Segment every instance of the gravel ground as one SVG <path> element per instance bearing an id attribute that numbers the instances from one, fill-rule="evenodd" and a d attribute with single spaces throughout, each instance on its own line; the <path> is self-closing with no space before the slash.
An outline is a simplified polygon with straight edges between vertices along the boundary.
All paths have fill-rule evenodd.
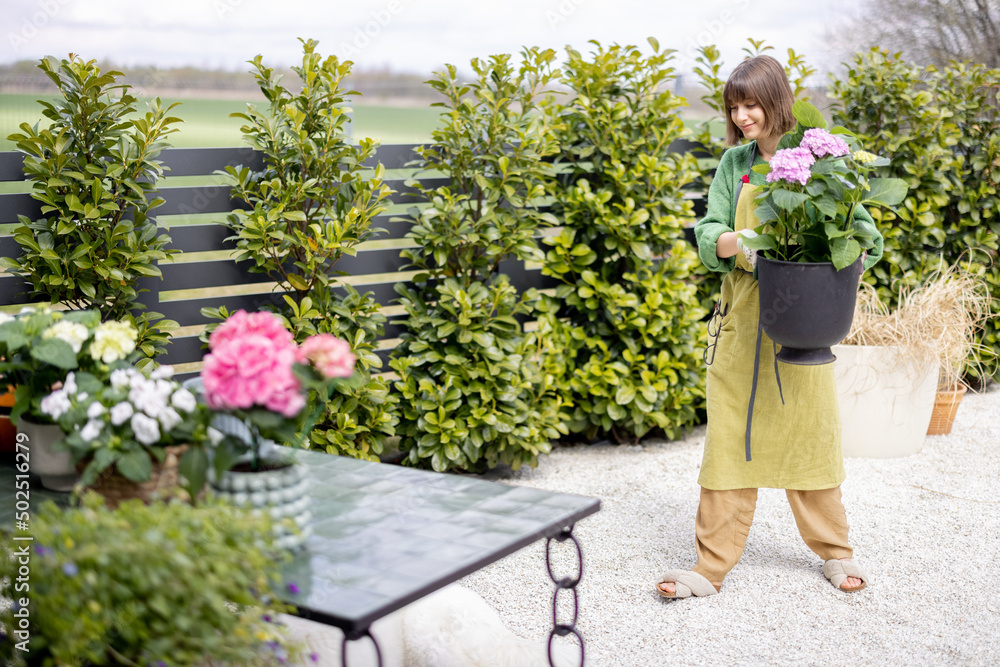
<path id="1" fill-rule="evenodd" d="M 822 562 L 801 542 L 782 490 L 762 489 L 744 557 L 726 579 L 721 594 L 707 598 L 670 601 L 656 595 L 653 584 L 664 569 L 694 565 L 694 527 L 704 426 L 680 442 L 648 441 L 636 446 L 595 445 L 558 448 L 535 469 L 513 472 L 504 482 L 601 498 L 602 511 L 581 521 L 574 531 L 584 549 L 585 573 L 579 588 L 580 604 L 578 628 L 586 642 L 587 665 L 602 667 L 661 665 L 907 665 L 999 665 L 1000 657 L 1000 386 L 995 384 L 983 394 L 966 394 L 950 436 L 928 436 L 917 455 L 891 459 L 846 458 L 847 478 L 843 489 L 856 559 L 874 579 L 864 591 L 852 595 L 836 591 L 821 573 Z M 552 587 L 545 570 L 542 541 L 468 577 L 461 582 L 484 597 L 517 635 L 544 640 L 552 623 Z M 566 576 L 572 568 L 567 543 L 554 545 L 557 576 Z"/>

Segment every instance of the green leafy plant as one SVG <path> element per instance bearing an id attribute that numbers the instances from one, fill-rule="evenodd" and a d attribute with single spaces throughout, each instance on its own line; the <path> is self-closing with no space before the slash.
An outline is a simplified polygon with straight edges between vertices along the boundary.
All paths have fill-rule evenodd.
<path id="1" fill-rule="evenodd" d="M 16 423 L 23 415 L 43 423 L 49 421 L 41 409 L 41 401 L 73 371 L 85 371 L 106 378 L 116 362 L 131 362 L 137 358 L 136 341 L 138 333 L 131 323 L 114 321 L 102 322 L 98 311 L 56 311 L 49 308 L 28 306 L 16 318 L 0 313 L 0 383 L 15 385 L 15 404 L 11 411 L 11 419 Z"/>
<path id="2" fill-rule="evenodd" d="M 417 246 L 401 253 L 418 272 L 411 285 L 400 283 L 395 286 L 407 315 L 405 331 L 390 363 L 400 379 L 393 385 L 400 398 L 400 448 L 411 465 L 429 465 L 438 471 L 452 469 L 479 471 L 502 462 L 517 468 L 524 464 L 535 465 L 540 454 L 550 451 L 549 439 L 560 435 L 559 399 L 538 363 L 546 342 L 524 332 L 518 319 L 531 315 L 535 291 L 520 296 L 500 268 L 504 259 L 536 260 L 542 257 L 533 237 L 541 226 L 555 221 L 538 207 L 552 166 L 543 161 L 557 150 L 547 115 L 540 112 L 547 86 L 555 80 L 553 50 L 525 49 L 518 69 L 507 54 L 472 60 L 473 82 L 461 83 L 454 65 L 436 74 L 429 84 L 444 96 L 442 126 L 433 133 L 433 143 L 418 149 L 418 167 L 445 175 L 447 184 L 433 189 L 414 183 L 431 205 L 411 212 L 414 224 L 408 236 Z"/>
<path id="3" fill-rule="evenodd" d="M 115 512 L 103 506 L 101 499 L 91 492 L 77 509 L 60 510 L 53 502 L 44 503 L 32 517 L 32 542 L 19 549 L 10 542 L 0 560 L 1 592 L 16 603 L 0 613 L 7 641 L 0 642 L 0 658 L 18 665 L 160 665 L 276 665 L 299 657 L 301 648 L 287 639 L 282 627 L 268 620 L 289 608 L 275 601 L 276 561 L 268 542 L 270 522 L 267 516 L 254 516 L 224 504 L 208 502 L 196 507 L 180 502 L 144 504 L 136 499 L 123 502 Z M 31 576 L 30 595 L 17 586 L 19 559 L 30 548 Z"/>
<path id="4" fill-rule="evenodd" d="M 872 211 L 885 237 L 885 260 L 874 267 L 867 279 L 877 287 L 880 297 L 893 309 L 904 290 L 917 289 L 936 266 L 941 256 L 950 265 L 962 264 L 964 270 L 986 282 L 993 299 L 1000 299 L 1000 264 L 998 260 L 1000 169 L 1000 124 L 998 94 L 994 85 L 999 73 L 980 65 L 952 63 L 942 70 L 911 65 L 883 49 L 875 48 L 854 58 L 845 76 L 831 83 L 840 106 L 833 119 L 854 132 L 866 145 L 890 158 L 890 163 L 879 168 L 878 175 L 902 178 L 908 185 L 908 196 L 894 212 Z M 996 364 L 982 354 L 989 347 L 995 360 L 1000 350 L 1000 336 L 995 320 L 988 320 L 981 335 L 982 345 L 966 371 L 975 376 L 983 369 L 996 374 Z"/>
<path id="5" fill-rule="evenodd" d="M 891 164 L 878 168 L 877 175 L 901 178 L 907 184 L 907 197 L 893 210 L 872 209 L 871 214 L 884 239 L 884 258 L 867 273 L 865 279 L 876 286 L 880 295 L 890 309 L 898 306 L 898 295 L 903 286 L 916 287 L 935 261 L 928 249 L 940 247 L 944 240 L 939 211 L 948 201 L 948 169 L 952 158 L 947 146 L 954 139 L 946 121 L 949 112 L 936 103 L 933 91 L 920 68 L 911 66 L 884 50 L 874 48 L 866 53 L 857 54 L 843 79 L 832 80 L 831 90 L 840 103 L 832 116 L 833 122 L 847 127 L 869 151 L 889 158 Z"/>
<path id="6" fill-rule="evenodd" d="M 33 221 L 22 215 L 13 236 L 23 250 L 18 258 L 0 258 L 0 265 L 31 283 L 33 294 L 75 309 L 97 309 L 103 321 L 131 320 L 139 332 L 138 348 L 148 359 L 161 352 L 177 324 L 145 309 L 139 298 L 139 279 L 162 277 L 156 262 L 166 260 L 173 252 L 164 249 L 171 239 L 157 231 L 157 222 L 148 214 L 163 202 L 163 198 L 150 198 L 164 170 L 158 158 L 179 119 L 169 115 L 176 104 L 163 108 L 158 98 L 146 113 L 139 115 L 128 85 L 117 81 L 124 76 L 118 71 L 102 72 L 93 60 L 85 62 L 71 53 L 69 59 L 43 58 L 38 66 L 59 89 L 60 98 L 54 102 L 39 101 L 50 127 L 20 125 L 21 132 L 8 137 L 25 156 L 23 170 L 33 186 L 32 197 L 42 203 L 42 218 Z"/>
<path id="7" fill-rule="evenodd" d="M 356 256 L 359 246 L 382 230 L 371 227 L 373 219 L 386 210 L 390 190 L 383 182 L 384 169 L 379 163 L 369 175 L 363 163 L 373 156 L 378 143 L 363 137 L 356 146 L 347 131 L 350 110 L 344 105 L 354 92 L 343 88 L 353 63 L 319 55 L 316 40 L 303 40 L 302 65 L 291 68 L 298 76 L 301 89 L 296 92 L 280 84 L 280 77 L 257 56 L 251 62 L 258 85 L 269 105 L 263 110 L 249 104 L 246 112 L 233 114 L 247 122 L 241 129 L 247 142 L 263 154 L 265 168 L 257 173 L 246 167 L 227 167 L 233 195 L 250 205 L 250 210 L 235 210 L 228 219 L 238 251 L 237 259 L 251 263 L 251 271 L 267 274 L 284 294 L 284 305 L 277 309 L 298 342 L 313 334 L 329 333 L 348 341 L 358 359 L 359 382 L 338 386 L 310 439 L 311 446 L 329 452 L 374 460 L 383 450 L 385 439 L 396 434 L 393 402 L 386 379 L 371 373 L 383 365 L 373 349 L 383 331 L 385 319 L 371 293 L 361 294 L 341 280 L 335 264 L 345 255 Z M 205 309 L 207 316 L 225 318 L 230 314 L 222 309 Z"/>
<path id="8" fill-rule="evenodd" d="M 656 428 L 673 438 L 697 421 L 697 409 L 705 400 L 700 369 L 704 314 L 691 275 L 698 265 L 697 256 L 683 239 L 682 227 L 693 224 L 693 208 L 682 189 L 699 174 L 694 156 L 668 151 L 672 142 L 684 134 L 678 112 L 685 102 L 666 88 L 673 78 L 672 53 L 650 40 L 655 53 L 646 57 L 634 46 L 602 48 L 597 42 L 589 59 L 569 48 L 562 81 L 572 90 L 573 99 L 550 109 L 560 150 L 555 162 L 560 175 L 550 187 L 552 211 L 564 227 L 559 234 L 544 240 L 549 248 L 542 271 L 563 283 L 544 304 L 539 330 L 552 341 L 553 351 L 545 365 L 569 409 L 569 429 L 590 436 L 609 434 L 621 441 L 633 440 Z"/>
<path id="9" fill-rule="evenodd" d="M 855 138 L 841 126 L 826 132 L 826 120 L 815 106 L 801 100 L 794 103 L 792 110 L 797 122 L 794 129 L 782 137 L 769 163 L 753 167 L 755 172 L 766 174 L 766 181 L 756 198 L 756 216 L 761 222 L 752 238 L 743 237 L 743 246 L 755 250 L 763 250 L 773 259 L 800 262 L 832 262 L 839 271 L 857 260 L 863 251 L 874 247 L 874 239 L 870 232 L 855 221 L 859 207 L 891 207 L 901 202 L 906 194 L 906 183 L 900 179 L 869 176 L 876 168 L 889 164 L 889 160 L 860 149 Z"/>

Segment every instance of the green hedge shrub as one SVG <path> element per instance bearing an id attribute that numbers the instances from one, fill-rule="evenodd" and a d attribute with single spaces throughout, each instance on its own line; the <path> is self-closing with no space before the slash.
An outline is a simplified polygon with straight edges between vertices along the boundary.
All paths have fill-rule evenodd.
<path id="1" fill-rule="evenodd" d="M 447 185 L 431 188 L 415 184 L 431 204 L 411 212 L 413 226 L 408 236 L 417 246 L 402 253 L 419 272 L 410 285 L 400 283 L 396 287 L 406 313 L 405 332 L 390 364 L 399 376 L 394 388 L 400 399 L 400 447 L 410 465 L 430 465 L 434 470 L 480 471 L 504 462 L 516 469 L 523 464 L 536 465 L 538 455 L 550 451 L 549 439 L 560 436 L 559 398 L 538 364 L 543 344 L 535 335 L 524 332 L 520 320 L 531 316 L 534 290 L 520 296 L 499 268 L 503 259 L 536 260 L 542 257 L 533 237 L 541 226 L 554 221 L 537 207 L 552 166 L 542 161 L 557 149 L 546 114 L 539 112 L 547 86 L 557 77 L 552 69 L 555 52 L 527 49 L 517 70 L 507 54 L 471 62 L 475 77 L 471 83 L 461 83 L 454 65 L 436 74 L 429 84 L 444 96 L 442 126 L 433 132 L 433 143 L 419 148 L 419 168 L 447 177 Z"/>
<path id="2" fill-rule="evenodd" d="M 895 306 L 901 288 L 916 286 L 941 257 L 949 264 L 961 263 L 967 271 L 981 276 L 1000 305 L 1000 262 L 998 258 L 998 236 L 1000 232 L 1000 94 L 996 86 L 1000 71 L 977 65 L 953 63 L 941 71 L 910 65 L 883 49 L 876 48 L 856 56 L 843 79 L 833 79 L 832 88 L 841 105 L 833 119 L 856 133 L 875 152 L 891 157 L 891 164 L 879 174 L 906 179 L 910 193 L 894 214 L 890 211 L 875 218 L 885 238 L 885 258 L 867 276 L 890 306 Z M 998 326 L 995 318 L 988 323 L 981 341 L 994 352 L 979 359 L 991 373 L 996 373 L 996 355 L 1000 353 Z"/>
<path id="3" fill-rule="evenodd" d="M 569 48 L 562 82 L 571 89 L 573 98 L 550 109 L 560 150 L 556 162 L 560 177 L 551 184 L 552 210 L 564 228 L 558 235 L 544 240 L 549 247 L 543 272 L 562 281 L 553 297 L 546 298 L 540 330 L 552 340 L 553 352 L 546 364 L 570 410 L 569 429 L 592 437 L 608 434 L 620 441 L 633 441 L 656 427 L 671 439 L 696 422 L 696 411 L 704 402 L 702 350 L 705 310 L 700 304 L 691 275 L 700 262 L 683 235 L 683 227 L 693 224 L 693 209 L 681 188 L 695 180 L 698 172 L 694 156 L 669 151 L 670 144 L 684 133 L 678 111 L 686 102 L 664 87 L 674 78 L 671 50 L 662 50 L 651 40 L 655 53 L 647 58 L 634 46 L 597 46 L 588 58 Z"/>
<path id="4" fill-rule="evenodd" d="M 266 67 L 259 55 L 251 61 L 259 88 L 269 103 L 265 110 L 249 104 L 247 112 L 233 114 L 246 122 L 241 131 L 249 144 L 264 154 L 264 169 L 256 173 L 245 167 L 226 167 L 233 195 L 252 205 L 252 210 L 235 210 L 228 218 L 238 250 L 237 259 L 253 263 L 250 270 L 269 275 L 285 293 L 283 307 L 278 309 L 298 342 L 315 333 L 330 333 L 349 341 L 358 359 L 359 382 L 337 386 L 309 439 L 312 448 L 374 461 L 383 450 L 386 438 L 394 435 L 396 418 L 387 380 L 371 372 L 383 365 L 373 349 L 386 321 L 371 293 L 361 294 L 338 279 L 336 264 L 345 255 L 356 255 L 356 247 L 382 230 L 371 227 L 374 217 L 385 211 L 390 190 L 382 181 L 384 169 L 379 164 L 372 175 L 366 174 L 361 164 L 375 153 L 377 142 L 364 138 L 355 146 L 346 130 L 349 118 L 345 104 L 352 93 L 343 87 L 352 64 L 316 53 L 317 41 L 303 40 L 302 65 L 291 68 L 299 77 L 298 93 L 283 86 L 272 68 Z M 224 318 L 228 312 L 205 308 L 205 315 Z"/>
<path id="5" fill-rule="evenodd" d="M 149 359 L 161 353 L 177 323 L 152 312 L 142 312 L 146 306 L 139 301 L 139 279 L 163 277 L 157 263 L 167 259 L 174 253 L 165 249 L 171 238 L 158 232 L 157 223 L 149 214 L 165 200 L 152 196 L 164 169 L 157 158 L 169 145 L 166 139 L 180 119 L 169 115 L 176 104 L 163 108 L 158 98 L 143 115 L 139 113 L 129 85 L 118 81 L 125 75 L 116 71 L 102 72 L 93 60 L 86 62 L 71 54 L 69 59 L 42 58 L 38 66 L 58 88 L 59 98 L 53 102 L 40 101 L 48 126 L 20 124 L 20 131 L 8 137 L 25 156 L 23 171 L 32 185 L 32 197 L 42 203 L 42 217 L 33 221 L 22 215 L 13 237 L 23 250 L 19 258 L 0 258 L 0 265 L 30 282 L 35 295 L 77 310 L 99 310 L 102 320 L 130 320 L 139 331 L 138 349 Z"/>

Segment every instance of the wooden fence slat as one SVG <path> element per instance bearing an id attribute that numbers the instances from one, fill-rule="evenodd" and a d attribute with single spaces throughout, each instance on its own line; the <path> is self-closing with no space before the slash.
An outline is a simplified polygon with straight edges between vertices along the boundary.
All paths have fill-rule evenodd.
<path id="1" fill-rule="evenodd" d="M 38 219 L 41 215 L 41 202 L 32 198 L 30 193 L 5 193 L 0 195 L 0 224 L 4 224 L 19 223 L 18 215 L 22 215 L 26 216 L 31 220 Z"/>
<path id="2" fill-rule="evenodd" d="M 263 154 L 246 145 L 242 147 L 194 148 L 172 148 L 161 153 L 159 160 L 165 168 L 165 176 L 172 177 L 204 175 L 214 174 L 218 170 L 222 170 L 227 166 L 245 166 L 256 172 L 263 168 Z"/>
<path id="3" fill-rule="evenodd" d="M 24 154 L 16 151 L 5 151 L 0 153 L 0 182 L 16 182 L 25 180 L 22 167 L 23 165 Z"/>
<path id="4" fill-rule="evenodd" d="M 169 319 L 175 320 L 183 326 L 207 324 L 214 321 L 200 314 L 201 309 L 207 307 L 219 308 L 225 306 L 231 313 L 240 310 L 255 311 L 269 305 L 284 304 L 281 291 L 263 294 L 209 296 L 197 298 L 161 301 L 154 309 Z M 382 305 L 389 305 L 397 296 L 394 290 L 394 283 L 381 283 L 383 284 L 359 285 L 353 286 L 360 293 L 372 292 L 374 300 Z M 347 293 L 341 286 L 333 290 L 342 295 Z"/>

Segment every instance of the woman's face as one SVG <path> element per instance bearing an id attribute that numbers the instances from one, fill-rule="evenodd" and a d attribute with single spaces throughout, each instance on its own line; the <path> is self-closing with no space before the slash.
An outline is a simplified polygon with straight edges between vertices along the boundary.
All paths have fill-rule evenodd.
<path id="1" fill-rule="evenodd" d="M 762 107 L 755 102 L 751 101 L 744 101 L 730 107 L 730 116 L 733 122 L 742 132 L 745 138 L 752 140 L 759 139 L 762 135 L 765 122 L 765 117 Z"/>

